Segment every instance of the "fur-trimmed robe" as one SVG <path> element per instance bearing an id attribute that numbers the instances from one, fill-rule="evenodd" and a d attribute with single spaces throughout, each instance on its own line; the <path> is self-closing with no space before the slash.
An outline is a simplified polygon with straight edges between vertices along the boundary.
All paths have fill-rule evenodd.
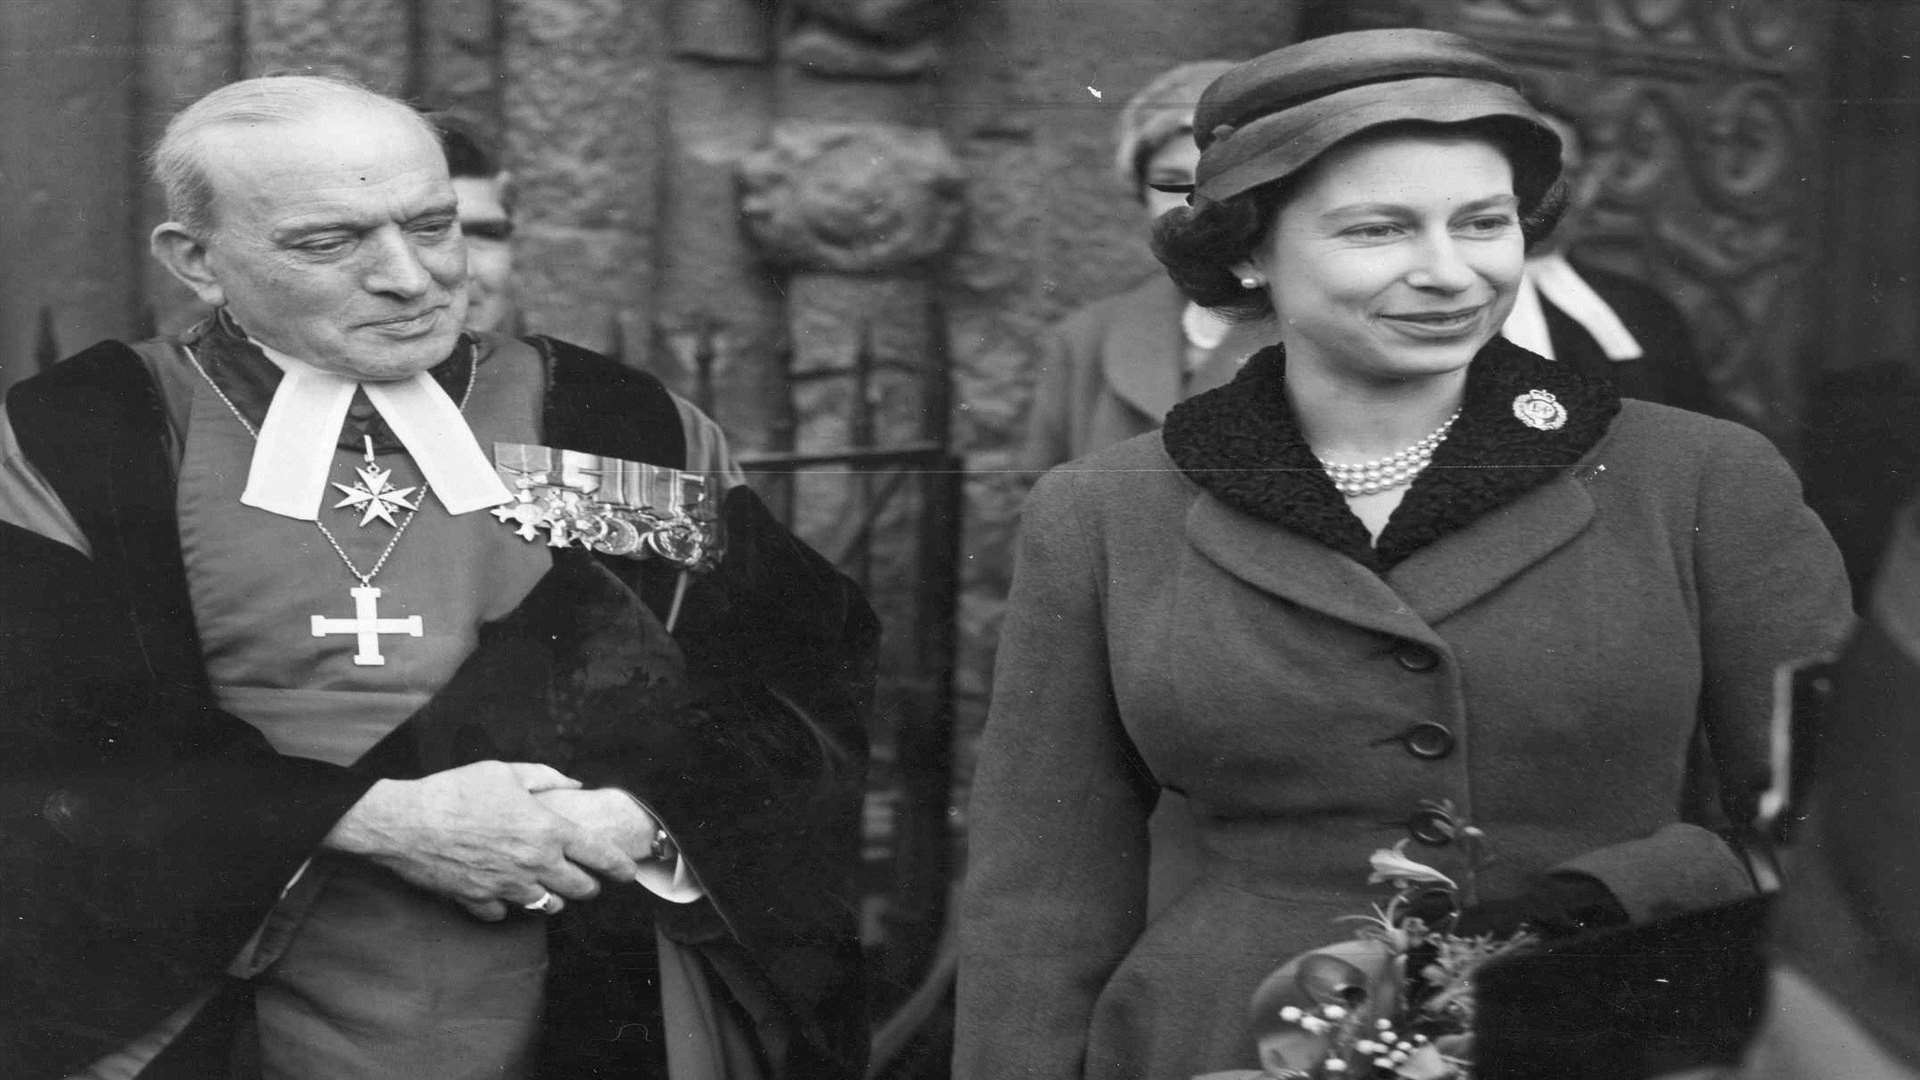
<path id="1" fill-rule="evenodd" d="M 85 531 L 94 555 L 0 524 L 0 1058 L 9 1077 L 61 1077 L 125 1043 L 214 983 L 331 825 L 380 777 L 410 777 L 485 758 L 544 760 L 592 786 L 618 786 L 642 795 L 670 826 L 708 893 L 692 905 L 663 904 L 638 887 L 615 888 L 553 923 L 540 1076 L 648 1075 L 662 1051 L 632 1038 L 636 1022 L 658 1017 L 654 933 L 695 948 L 722 1007 L 757 1038 L 760 1070 L 773 1077 L 859 1076 L 866 1053 L 853 884 L 876 624 L 858 589 L 778 524 L 747 488 L 733 489 L 722 509 L 730 543 L 721 568 L 693 580 L 667 657 L 639 646 L 674 584 L 658 566 L 557 550 L 552 569 L 512 615 L 483 627 L 479 646 L 437 696 L 351 769 L 276 754 L 255 729 L 213 705 L 194 626 L 177 530 L 162 401 L 135 352 L 108 341 L 13 389 L 8 405 L 22 447 Z M 569 345 L 540 341 L 549 368 L 544 431 L 550 445 L 672 466 L 685 459 L 671 400 L 656 380 Z M 216 1076 L 245 998 L 229 987 L 147 1075 Z"/>

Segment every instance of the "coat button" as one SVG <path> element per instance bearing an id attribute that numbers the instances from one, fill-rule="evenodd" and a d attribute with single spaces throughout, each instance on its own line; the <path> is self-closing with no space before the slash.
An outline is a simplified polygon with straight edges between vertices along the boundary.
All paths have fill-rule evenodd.
<path id="1" fill-rule="evenodd" d="M 1412 756 L 1427 760 L 1435 760 L 1447 757 L 1455 748 L 1457 740 L 1449 728 L 1443 724 L 1428 721 L 1415 724 L 1400 735 L 1401 743 Z"/>
<path id="2" fill-rule="evenodd" d="M 1431 846 L 1445 846 L 1451 843 L 1456 830 L 1455 819 L 1445 811 L 1432 808 L 1425 808 L 1415 811 L 1407 820 L 1406 827 L 1409 834 L 1416 841 Z"/>
<path id="3" fill-rule="evenodd" d="M 1440 659 L 1435 651 L 1423 645 L 1408 642 L 1401 645 L 1394 651 L 1394 657 L 1397 663 L 1407 671 L 1419 673 L 1431 671 L 1438 667 Z"/>

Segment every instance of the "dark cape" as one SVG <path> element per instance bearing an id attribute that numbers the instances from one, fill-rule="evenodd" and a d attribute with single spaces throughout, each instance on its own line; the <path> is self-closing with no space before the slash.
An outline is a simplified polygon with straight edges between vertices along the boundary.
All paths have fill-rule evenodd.
<path id="1" fill-rule="evenodd" d="M 181 553 L 164 405 L 138 354 L 107 341 L 12 389 L 8 405 L 22 449 L 77 518 L 94 556 L 0 522 L 0 1055 L 9 1076 L 60 1078 L 123 1045 L 223 978 L 224 970 L 334 823 L 380 778 L 410 778 L 482 759 L 545 761 L 591 786 L 617 786 L 643 796 L 669 826 L 708 894 L 690 905 L 666 903 L 638 886 L 615 887 L 550 924 L 547 1010 L 536 1076 L 662 1075 L 655 933 L 695 949 L 721 1008 L 756 1039 L 759 1071 L 770 1077 L 856 1077 L 867 1050 L 854 887 L 877 625 L 857 587 L 787 531 L 746 487 L 732 489 L 721 508 L 729 545 L 717 571 L 694 576 L 669 644 L 658 631 L 678 576 L 671 566 L 555 550 L 553 567 L 514 613 L 482 628 L 478 647 L 437 695 L 350 769 L 277 754 L 253 726 L 216 708 L 202 660 Z M 663 465 L 682 466 L 687 449 L 673 401 L 656 379 L 570 345 L 539 339 L 549 378 L 543 430 L 549 445 Z M 224 991 L 145 1076 L 212 1076 L 225 1068 L 251 996 L 230 979 Z"/>
<path id="2" fill-rule="evenodd" d="M 1704 360 L 1697 348 L 1687 318 L 1664 293 L 1635 278 L 1571 259 L 1577 272 L 1629 330 L 1644 350 L 1640 359 L 1611 361 L 1591 333 L 1543 294 L 1541 304 L 1556 358 L 1588 376 L 1612 381 L 1621 395 L 1737 420 L 1715 399 Z"/>

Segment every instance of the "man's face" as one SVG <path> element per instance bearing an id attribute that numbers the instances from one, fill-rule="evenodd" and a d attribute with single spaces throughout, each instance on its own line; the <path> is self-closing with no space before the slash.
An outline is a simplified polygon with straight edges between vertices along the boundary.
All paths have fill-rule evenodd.
<path id="1" fill-rule="evenodd" d="M 457 197 L 459 219 L 467 251 L 467 295 L 469 303 L 466 319 L 467 327 L 480 332 L 507 329 L 513 313 L 511 232 L 512 222 L 504 200 L 505 175 L 489 177 L 456 177 L 451 181 Z"/>
<path id="2" fill-rule="evenodd" d="M 455 197 L 440 148 L 430 134 L 391 109 L 345 107 L 303 122 L 221 127 L 206 133 L 207 173 L 213 192 L 213 231 L 200 240 L 208 284 L 195 286 L 204 301 L 225 305 L 241 327 L 258 341 L 327 370 L 367 380 L 396 380 L 433 366 L 451 353 L 466 314 L 466 255 L 456 223 Z"/>

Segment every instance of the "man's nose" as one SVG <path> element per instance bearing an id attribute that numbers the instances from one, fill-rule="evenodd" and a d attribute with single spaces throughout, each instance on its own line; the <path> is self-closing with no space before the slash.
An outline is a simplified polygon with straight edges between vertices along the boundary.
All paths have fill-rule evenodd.
<path id="1" fill-rule="evenodd" d="M 1418 261 L 1408 276 L 1408 282 L 1418 288 L 1457 293 L 1470 287 L 1477 276 L 1459 242 L 1448 231 L 1424 238 L 1419 247 Z"/>
<path id="2" fill-rule="evenodd" d="M 411 299 L 426 294 L 433 286 L 434 278 L 409 239 L 400 231 L 376 233 L 368 253 L 370 261 L 365 273 L 364 284 L 369 291 Z"/>

